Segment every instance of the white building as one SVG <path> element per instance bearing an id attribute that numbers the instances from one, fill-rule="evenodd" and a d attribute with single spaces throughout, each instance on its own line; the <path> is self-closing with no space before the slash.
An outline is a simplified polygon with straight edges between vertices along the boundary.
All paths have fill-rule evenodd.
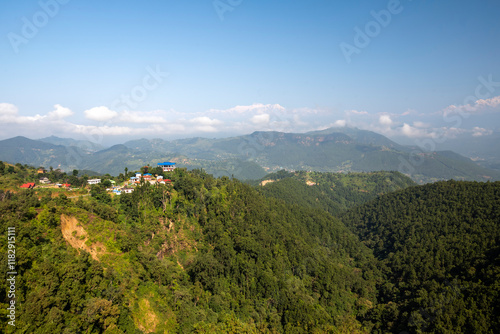
<path id="1" fill-rule="evenodd" d="M 89 185 L 93 185 L 101 183 L 101 179 L 90 179 L 87 181 Z"/>
<path id="2" fill-rule="evenodd" d="M 176 167 L 174 162 L 164 162 L 162 163 L 158 163 L 158 166 L 162 168 L 164 172 L 169 172 L 174 171 Z"/>
<path id="3" fill-rule="evenodd" d="M 43 178 L 38 181 L 42 184 L 49 184 L 52 182 L 46 177 Z"/>

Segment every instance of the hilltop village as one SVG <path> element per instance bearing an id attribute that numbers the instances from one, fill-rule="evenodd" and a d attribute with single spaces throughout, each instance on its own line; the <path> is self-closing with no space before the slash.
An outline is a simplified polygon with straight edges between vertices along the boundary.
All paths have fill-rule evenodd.
<path id="1" fill-rule="evenodd" d="M 60 170 L 51 168 L 50 172 L 43 167 L 39 167 L 37 171 L 38 179 L 33 182 L 24 183 L 18 187 L 27 189 L 40 188 L 56 188 L 72 191 L 88 188 L 94 185 L 101 185 L 106 187 L 106 191 L 118 195 L 125 193 L 132 193 L 136 186 L 144 182 L 152 184 L 172 184 L 171 179 L 165 178 L 163 174 L 175 171 L 176 167 L 176 162 L 163 162 L 157 164 L 157 167 L 146 166 L 142 167 L 140 171 L 134 172 L 130 172 L 125 167 L 125 174 L 121 174 L 117 177 L 113 178 L 109 174 L 104 177 L 95 177 L 90 178 L 86 175 L 78 178 L 78 171 L 74 170 L 72 175 L 68 175 Z"/>

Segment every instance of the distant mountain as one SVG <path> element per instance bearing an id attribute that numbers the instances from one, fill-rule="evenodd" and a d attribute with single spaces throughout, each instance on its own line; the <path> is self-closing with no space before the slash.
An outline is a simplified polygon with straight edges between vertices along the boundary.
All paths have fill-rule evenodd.
<path id="1" fill-rule="evenodd" d="M 35 167 L 42 166 L 47 168 L 51 166 L 55 168 L 68 169 L 75 157 L 80 157 L 86 154 L 77 148 L 70 148 L 60 145 L 56 145 L 38 140 L 33 140 L 20 136 L 9 139 L 0 141 L 0 160 L 12 163 L 18 163 L 31 165 Z"/>
<path id="2" fill-rule="evenodd" d="M 265 132 L 261 131 L 242 136 L 218 139 L 193 138 L 170 141 L 159 139 L 143 139 L 131 141 L 95 152 L 70 145 L 72 141 L 50 137 L 50 141 L 64 143 L 69 146 L 52 144 L 42 141 L 35 141 L 19 137 L 0 142 L 0 159 L 10 162 L 19 162 L 35 165 L 50 165 L 65 169 L 88 169 L 116 175 L 124 171 L 125 167 L 136 169 L 148 164 L 152 165 L 164 161 L 175 161 L 180 167 L 195 168 L 202 168 L 216 176 L 228 175 L 243 179 L 259 179 L 269 172 L 285 169 L 290 170 L 305 170 L 325 172 L 348 172 L 399 171 L 410 176 L 416 182 L 423 183 L 449 179 L 482 181 L 491 180 L 500 180 L 500 172 L 483 167 L 470 159 L 450 151 L 424 153 L 409 146 L 402 146 L 379 134 L 373 132 L 349 128 L 333 128 L 327 130 L 304 133 L 287 133 L 272 131 Z"/>
<path id="3" fill-rule="evenodd" d="M 333 128 L 325 130 L 300 134 L 276 132 L 255 132 L 249 135 L 220 139 L 209 139 L 197 138 L 169 141 L 159 139 L 131 141 L 124 144 L 129 147 L 154 149 L 159 151 L 185 155 L 193 158 L 211 160 L 234 158 L 255 162 L 270 172 L 282 169 L 295 170 L 310 170 L 326 172 L 366 172 L 383 170 L 392 171 L 400 171 L 411 176 L 416 182 L 423 183 L 450 179 L 483 181 L 500 179 L 500 173 L 480 166 L 472 160 L 451 152 L 436 152 L 424 153 L 409 146 L 402 146 L 379 134 L 369 131 L 347 128 Z"/>
<path id="4" fill-rule="evenodd" d="M 493 169 L 500 170 L 500 146 L 497 144 L 500 143 L 500 132 L 495 132 L 490 135 L 479 136 L 465 135 L 452 139 L 450 139 L 438 146 L 443 149 L 451 150 L 472 159 L 482 166 Z"/>
<path id="5" fill-rule="evenodd" d="M 361 130 L 356 128 L 342 127 L 344 128 L 330 128 L 325 130 L 309 132 L 308 134 L 315 135 L 325 135 L 335 133 L 342 133 L 347 135 L 356 141 L 357 143 L 362 144 L 376 146 L 383 146 L 404 151 L 411 150 L 411 147 L 398 144 L 395 142 L 384 136 L 374 132 L 365 130 Z"/>
<path id="6" fill-rule="evenodd" d="M 84 151 L 95 152 L 104 149 L 104 146 L 87 140 L 77 140 L 69 138 L 61 138 L 54 136 L 43 138 L 38 140 L 56 145 L 60 145 L 69 147 L 70 146 L 77 147 Z"/>
<path id="7" fill-rule="evenodd" d="M 94 171 L 101 174 L 117 175 L 124 172 L 125 166 L 131 170 L 137 170 L 146 165 L 156 166 L 158 162 L 169 161 L 176 162 L 179 167 L 185 167 L 191 169 L 201 168 L 216 176 L 233 176 L 240 179 L 257 179 L 263 177 L 266 173 L 263 168 L 253 161 L 245 161 L 232 157 L 225 159 L 206 160 L 197 158 L 193 158 L 177 153 L 170 153 L 163 149 L 155 150 L 155 141 L 140 140 L 145 146 L 133 148 L 120 144 L 96 152 L 92 152 L 73 146 L 54 145 L 40 140 L 33 140 L 23 137 L 17 137 L 0 141 L 0 160 L 7 162 L 26 164 L 38 167 L 38 166 L 59 168 L 65 171 L 72 171 L 73 169 Z"/>

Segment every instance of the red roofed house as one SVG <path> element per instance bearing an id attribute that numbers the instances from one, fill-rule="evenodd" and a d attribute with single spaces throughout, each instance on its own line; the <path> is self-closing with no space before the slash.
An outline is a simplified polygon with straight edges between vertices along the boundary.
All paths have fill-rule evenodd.
<path id="1" fill-rule="evenodd" d="M 35 187 L 35 183 L 28 183 L 24 184 L 21 186 L 19 187 L 22 188 L 31 189 Z"/>

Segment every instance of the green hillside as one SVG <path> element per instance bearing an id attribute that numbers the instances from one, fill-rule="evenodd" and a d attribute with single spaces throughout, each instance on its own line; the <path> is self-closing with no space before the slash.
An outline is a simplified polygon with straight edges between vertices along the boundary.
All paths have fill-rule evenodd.
<path id="1" fill-rule="evenodd" d="M 262 179 L 259 191 L 267 197 L 271 197 L 281 199 L 290 204 L 300 205 L 304 207 L 320 208 L 334 215 L 354 206 L 363 204 L 383 194 L 416 185 L 411 179 L 398 172 L 344 173 L 294 172 L 281 171 L 270 175 Z"/>
<path id="2" fill-rule="evenodd" d="M 204 173 L 177 169 L 175 173 L 168 173 L 174 185 L 156 186 L 146 184 L 136 187 L 134 193 L 111 197 L 99 186 L 93 186 L 90 197 L 69 200 L 63 193 L 56 197 L 36 190 L 0 193 L 0 230 L 5 236 L 8 227 L 15 227 L 17 252 L 16 333 L 217 333 L 338 332 L 345 333 L 362 332 L 363 325 L 356 318 L 365 313 L 375 302 L 375 271 L 372 255 L 342 223 L 322 211 L 287 205 L 280 201 L 266 199 L 250 186 L 228 178 L 215 179 Z M 5 294 L 0 301 L 4 320 L 8 301 Z M 0 324 L 2 332 L 10 332 L 6 321 Z M 0 286 L 4 291 L 8 288 L 4 279 Z M 6 243 L 2 243 L 1 250 L 6 255 Z M 2 267 L 6 266 L 6 258 L 2 257 Z"/>
<path id="3" fill-rule="evenodd" d="M 132 193 L 118 196 L 106 191 L 112 183 L 106 177 L 100 185 L 87 186 L 84 177 L 53 171 L 46 174 L 56 182 L 80 182 L 80 190 L 42 187 L 37 181 L 39 174 L 29 166 L 0 163 L 0 232 L 7 236 L 9 229 L 15 236 L 15 262 L 10 264 L 15 272 L 15 299 L 7 293 L 0 296 L 0 314 L 7 320 L 11 300 L 15 301 L 16 333 L 396 333 L 494 333 L 499 326 L 500 268 L 500 182 L 488 183 L 453 181 L 417 186 L 408 178 L 397 172 L 334 174 L 328 173 L 280 171 L 265 177 L 266 185 L 252 186 L 227 177 L 215 178 L 199 170 L 188 171 L 184 169 L 161 175 L 173 181 L 167 185 L 138 184 Z M 0 324 L 0 333 L 13 333 L 12 327 L 5 321 Z M 112 178 L 118 186 L 135 172 L 129 171 L 127 176 Z M 21 183 L 36 182 L 35 189 L 19 189 Z M 11 281 L 2 280 L 0 290 L 10 291 Z M 1 252 L 8 254 L 9 243 L 0 243 Z M 2 268 L 8 268 L 5 255 L 0 261 Z"/>
<path id="4" fill-rule="evenodd" d="M 380 304 L 369 312 L 368 318 L 376 324 L 374 332 L 443 333 L 493 333 L 500 328 L 500 283 L 500 182 L 490 183 L 481 183 L 448 181 L 410 188 L 383 196 L 343 215 L 342 220 L 354 232 L 358 235 L 363 243 L 373 250 L 384 273 L 384 281 L 378 288 L 378 299 Z"/>

